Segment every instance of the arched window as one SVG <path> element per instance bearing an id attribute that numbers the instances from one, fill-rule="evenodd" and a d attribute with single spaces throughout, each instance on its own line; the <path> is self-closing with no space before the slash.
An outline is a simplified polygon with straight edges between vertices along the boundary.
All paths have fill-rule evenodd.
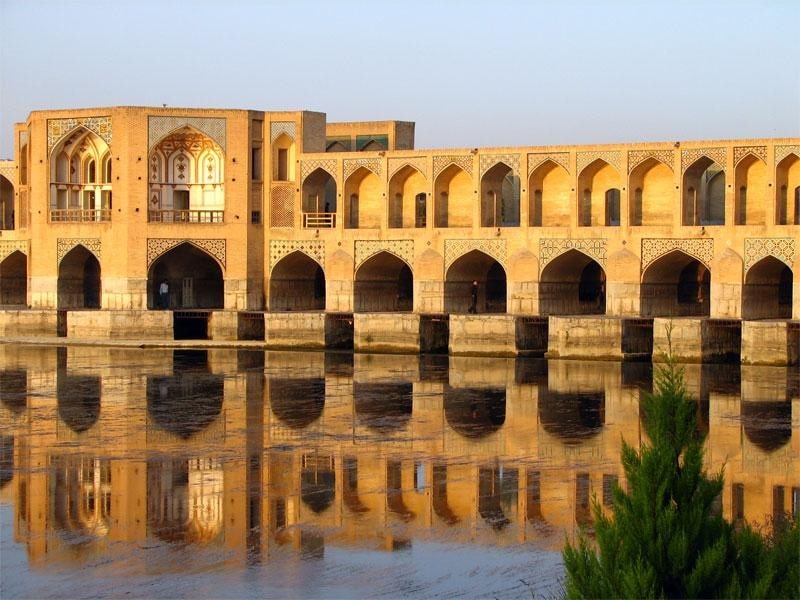
<path id="1" fill-rule="evenodd" d="M 794 225 L 800 225 L 800 185 L 794 189 Z"/>
<path id="2" fill-rule="evenodd" d="M 788 189 L 786 185 L 781 185 L 779 192 L 779 198 L 778 205 L 776 209 L 776 224 L 780 225 L 787 224 L 788 216 L 787 217 L 788 201 Z"/>
<path id="3" fill-rule="evenodd" d="M 747 190 L 746 186 L 740 186 L 739 191 L 739 197 L 737 207 L 736 225 L 746 224 L 747 204 Z"/>
<path id="4" fill-rule="evenodd" d="M 392 204 L 390 208 L 390 227 L 395 228 L 403 228 L 403 202 L 402 193 L 394 193 L 392 200 Z"/>
<path id="5" fill-rule="evenodd" d="M 643 200 L 643 193 L 642 188 L 636 188 L 634 194 L 634 204 L 632 214 L 632 221 L 631 225 L 638 226 L 642 224 L 642 218 L 643 208 L 642 204 Z"/>
<path id="6" fill-rule="evenodd" d="M 354 193 L 350 195 L 349 201 L 348 228 L 358 228 L 358 223 L 359 199 L 358 194 Z"/>
<path id="7" fill-rule="evenodd" d="M 415 227 L 420 228 L 426 227 L 426 193 L 418 193 L 415 198 Z"/>
<path id="8" fill-rule="evenodd" d="M 103 160 L 103 183 L 111 183 L 112 179 L 111 180 L 112 174 L 112 163 L 110 155 L 106 155 Z"/>
<path id="9" fill-rule="evenodd" d="M 587 188 L 583 191 L 581 207 L 580 208 L 580 219 L 579 226 L 591 226 L 591 190 Z"/>
<path id="10" fill-rule="evenodd" d="M 87 164 L 87 169 L 86 173 L 87 173 L 86 179 L 87 183 L 96 183 L 97 179 L 96 178 L 96 162 L 94 159 L 90 159 Z"/>
<path id="11" fill-rule="evenodd" d="M 531 217 L 531 226 L 542 226 L 542 199 L 543 193 L 541 189 L 535 189 L 533 196 L 533 213 Z"/>
<path id="12" fill-rule="evenodd" d="M 606 191 L 605 198 L 605 214 L 606 212 L 605 223 L 606 226 L 620 226 L 620 189 L 613 188 Z"/>

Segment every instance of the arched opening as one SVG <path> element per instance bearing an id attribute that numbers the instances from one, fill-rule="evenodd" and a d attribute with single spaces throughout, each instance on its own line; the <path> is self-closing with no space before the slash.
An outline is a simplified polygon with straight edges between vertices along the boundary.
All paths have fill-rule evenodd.
<path id="1" fill-rule="evenodd" d="M 375 173 L 364 167 L 360 167 L 346 179 L 344 187 L 345 195 L 349 200 L 345 208 L 345 227 L 350 228 L 378 228 L 381 224 L 381 197 L 383 189 L 382 182 Z"/>
<path id="2" fill-rule="evenodd" d="M 687 168 L 683 176 L 683 200 L 682 221 L 683 225 L 725 225 L 725 173 L 723 168 L 718 165 L 710 158 L 703 156 Z"/>
<path id="3" fill-rule="evenodd" d="M 388 460 L 386 466 L 386 500 L 387 508 L 404 522 L 408 522 L 414 519 L 416 515 L 405 503 L 403 495 L 403 484 L 402 480 L 403 470 L 403 465 L 401 461 L 397 460 Z"/>
<path id="4" fill-rule="evenodd" d="M 94 255 L 82 245 L 78 245 L 68 252 L 61 261 L 59 265 L 57 291 L 59 309 L 76 309 L 80 308 L 97 309 L 101 307 L 101 274 L 100 263 Z"/>
<path id="5" fill-rule="evenodd" d="M 52 477 L 49 488 L 50 496 L 48 504 L 52 507 L 53 528 L 62 534 L 66 534 L 65 540 L 74 544 L 73 550 L 86 549 L 89 543 L 108 535 L 111 521 L 111 492 L 112 478 L 110 461 L 106 459 L 98 459 L 85 456 L 63 456 L 52 456 L 49 468 Z"/>
<path id="6" fill-rule="evenodd" d="M 570 181 L 568 172 L 561 166 L 550 160 L 547 160 L 536 168 L 530 175 L 528 184 L 529 196 L 529 225 L 534 226 L 557 226 L 566 227 L 571 225 Z"/>
<path id="7" fill-rule="evenodd" d="M 481 197 L 481 226 L 486 227 L 496 227 L 519 226 L 519 209 L 520 187 L 519 178 L 507 164 L 501 162 L 488 169 L 481 179 L 480 189 Z"/>
<path id="8" fill-rule="evenodd" d="M 14 189 L 13 185 L 8 179 L 0 174 L 0 230 L 13 230 L 15 226 Z"/>
<path id="9" fill-rule="evenodd" d="M 777 225 L 800 224 L 800 157 L 792 152 L 778 163 L 776 170 L 776 190 L 777 196 L 776 200 L 775 221 Z"/>
<path id="10" fill-rule="evenodd" d="M 450 313 L 474 312 L 485 313 L 505 313 L 507 298 L 507 281 L 505 269 L 493 258 L 477 250 L 473 250 L 454 261 L 447 271 L 445 283 L 445 312 Z"/>
<path id="11" fill-rule="evenodd" d="M 303 228 L 332 228 L 336 226 L 337 201 L 337 185 L 334 177 L 322 168 L 317 168 L 303 180 L 302 193 Z"/>
<path id="12" fill-rule="evenodd" d="M 384 251 L 369 258 L 359 267 L 355 275 L 354 288 L 354 306 L 355 312 L 378 312 L 411 311 L 413 307 L 413 276 L 410 268 L 403 260 L 392 254 Z"/>
<path id="13" fill-rule="evenodd" d="M 19 307 L 27 305 L 27 258 L 21 251 L 15 251 L 0 262 L 0 305 L 5 306 L 15 306 Z"/>
<path id="14" fill-rule="evenodd" d="M 743 429 L 747 439 L 767 453 L 773 452 L 790 442 L 792 435 L 792 411 L 791 402 L 741 401 L 741 417 Z"/>
<path id="15" fill-rule="evenodd" d="M 295 144 L 293 139 L 285 133 L 281 133 L 278 137 L 272 144 L 273 181 L 294 181 L 295 177 Z"/>
<path id="16" fill-rule="evenodd" d="M 619 225 L 619 190 L 622 186 L 620 176 L 616 169 L 601 159 L 597 159 L 581 171 L 578 180 L 578 189 L 582 191 L 582 201 L 580 202 L 578 220 L 580 226 Z"/>
<path id="17" fill-rule="evenodd" d="M 224 308 L 224 286 L 222 270 L 217 261 L 204 251 L 190 243 L 184 242 L 160 256 L 150 267 L 148 275 L 148 309 L 160 308 L 183 309 L 190 308 L 211 309 Z M 166 299 L 162 285 L 166 282 Z"/>
<path id="18" fill-rule="evenodd" d="M 735 224 L 740 225 L 766 225 L 767 204 L 767 168 L 765 162 L 750 153 L 736 165 L 734 176 L 734 187 L 737 191 L 735 206 Z"/>
<path id="19" fill-rule="evenodd" d="M 333 504 L 335 497 L 335 475 L 333 457 L 314 454 L 304 454 L 302 458 L 301 477 L 301 498 L 304 504 L 310 508 L 316 515 L 325 511 Z"/>
<path id="20" fill-rule="evenodd" d="M 299 379 L 273 377 L 269 379 L 269 393 L 270 407 L 273 414 L 281 423 L 293 429 L 304 429 L 316 421 L 321 417 L 325 403 L 325 378 L 297 378 Z"/>
<path id="21" fill-rule="evenodd" d="M 539 287 L 539 311 L 542 316 L 559 315 L 605 314 L 606 306 L 606 277 L 603 269 L 595 260 L 573 248 L 549 262 L 542 272 Z"/>
<path id="22" fill-rule="evenodd" d="M 630 201 L 629 214 L 631 226 L 668 225 L 672 223 L 673 209 L 673 171 L 665 164 L 652 157 L 639 164 L 632 170 L 629 180 L 629 190 L 634 190 Z"/>
<path id="23" fill-rule="evenodd" d="M 392 176 L 389 182 L 389 228 L 400 228 L 425 227 L 426 221 L 426 191 L 427 183 L 425 177 L 416 169 L 409 165 L 405 165 Z"/>
<path id="24" fill-rule="evenodd" d="M 710 271 L 696 259 L 680 251 L 676 250 L 661 257 L 648 266 L 642 277 L 640 311 L 643 317 L 691 316 L 710 316 Z"/>
<path id="25" fill-rule="evenodd" d="M 557 438 L 567 445 L 576 445 L 584 442 L 592 438 L 601 432 L 605 422 L 605 392 L 568 393 L 552 391 L 541 386 L 539 398 L 539 419 L 545 431 Z"/>
<path id="26" fill-rule="evenodd" d="M 445 384 L 443 402 L 446 421 L 451 428 L 465 438 L 474 439 L 481 439 L 497 431 L 504 425 L 506 417 L 506 388 L 455 388 Z"/>
<path id="27" fill-rule="evenodd" d="M 472 177 L 456 164 L 452 164 L 437 175 L 434 186 L 435 204 L 435 227 L 472 227 L 472 212 L 473 200 Z"/>
<path id="28" fill-rule="evenodd" d="M 68 374 L 66 369 L 59 369 L 57 376 L 57 383 L 56 388 L 58 412 L 60 420 L 75 433 L 84 433 L 98 421 L 101 409 L 101 382 L 99 376 L 73 375 Z"/>
<path id="29" fill-rule="evenodd" d="M 149 204 L 148 219 L 152 222 L 202 223 L 221 223 L 224 219 L 225 200 L 224 177 L 225 158 L 223 149 L 215 140 L 193 127 L 185 126 L 164 137 L 151 149 L 149 157 Z"/>
<path id="30" fill-rule="evenodd" d="M 764 319 L 791 319 L 792 309 L 793 272 L 786 264 L 771 256 L 764 258 L 750 268 L 747 272 L 742 292 L 742 318 L 747 320 Z"/>
<path id="31" fill-rule="evenodd" d="M 314 260 L 302 252 L 296 251 L 283 258 L 273 267 L 270 277 L 269 291 L 270 295 L 269 306 L 271 311 L 297 311 L 324 310 L 326 297 L 325 276 L 321 266 Z"/>
<path id="32" fill-rule="evenodd" d="M 413 387 L 410 382 L 390 383 L 355 382 L 353 388 L 355 413 L 359 421 L 377 433 L 384 435 L 404 430 L 410 421 L 412 413 Z"/>

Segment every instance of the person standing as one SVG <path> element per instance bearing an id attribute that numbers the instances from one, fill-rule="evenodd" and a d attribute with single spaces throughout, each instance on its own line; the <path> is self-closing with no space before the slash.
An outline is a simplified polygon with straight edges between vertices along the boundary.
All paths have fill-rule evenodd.
<path id="1" fill-rule="evenodd" d="M 168 281 L 165 279 L 160 283 L 158 291 L 159 307 L 163 309 L 169 308 L 169 286 Z"/>
<path id="2" fill-rule="evenodd" d="M 477 314 L 478 290 L 478 284 L 477 280 L 473 280 L 472 284 L 471 295 L 471 303 L 469 309 L 469 313 L 473 314 Z"/>

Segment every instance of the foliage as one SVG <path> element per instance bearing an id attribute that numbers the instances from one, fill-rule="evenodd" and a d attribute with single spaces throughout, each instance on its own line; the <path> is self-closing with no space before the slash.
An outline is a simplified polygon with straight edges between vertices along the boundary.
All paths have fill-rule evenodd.
<path id="1" fill-rule="evenodd" d="M 575 546 L 567 542 L 563 555 L 567 571 L 566 597 L 621 598 L 797 597 L 800 592 L 800 527 L 796 519 L 766 538 L 747 526 L 738 530 L 723 519 L 715 504 L 723 488 L 723 472 L 708 477 L 703 469 L 703 439 L 696 429 L 696 406 L 687 393 L 682 372 L 671 360 L 657 372 L 654 394 L 645 396 L 642 405 L 644 428 L 650 441 L 637 451 L 623 441 L 622 462 L 629 488 L 627 493 L 617 487 L 613 490 L 612 516 L 604 515 L 596 500 L 593 506 L 597 552 L 583 535 Z"/>

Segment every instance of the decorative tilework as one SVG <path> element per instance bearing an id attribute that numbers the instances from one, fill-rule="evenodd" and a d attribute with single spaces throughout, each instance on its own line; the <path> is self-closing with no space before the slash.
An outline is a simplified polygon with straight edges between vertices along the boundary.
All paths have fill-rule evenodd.
<path id="1" fill-rule="evenodd" d="M 323 169 L 335 179 L 337 170 L 337 163 L 336 159 L 310 159 L 310 160 L 301 160 L 301 181 L 305 179 L 310 174 L 319 168 Z"/>
<path id="2" fill-rule="evenodd" d="M 704 156 L 714 161 L 719 168 L 724 170 L 726 165 L 726 148 L 722 147 L 716 148 L 703 148 L 683 149 L 681 152 L 681 159 L 682 173 L 685 173 L 688 168 L 692 166 L 698 159 Z"/>
<path id="3" fill-rule="evenodd" d="M 29 242 L 26 240 L 0 240 L 0 262 L 1 262 L 15 251 L 19 251 L 27 256 L 29 253 L 28 246 Z"/>
<path id="4" fill-rule="evenodd" d="M 535 169 L 545 162 L 549 160 L 561 166 L 569 173 L 569 153 L 565 152 L 555 152 L 551 153 L 546 153 L 528 154 L 528 178 L 532 174 Z"/>
<path id="5" fill-rule="evenodd" d="M 800 159 L 800 144 L 796 145 L 783 145 L 775 146 L 775 164 L 777 165 L 790 154 L 794 154 Z"/>
<path id="6" fill-rule="evenodd" d="M 296 251 L 302 252 L 317 262 L 320 266 L 324 268 L 325 256 L 325 242 L 321 240 L 270 240 L 269 263 L 270 272 L 281 259 Z"/>
<path id="7" fill-rule="evenodd" d="M 571 250 L 577 250 L 596 260 L 601 266 L 605 267 L 607 256 L 607 240 L 602 238 L 582 238 L 578 239 L 570 238 L 542 238 L 539 242 L 539 250 L 540 274 L 546 265 L 559 256 Z"/>
<path id="8" fill-rule="evenodd" d="M 674 170 L 674 152 L 667 149 L 659 150 L 632 150 L 628 152 L 628 173 L 630 174 L 636 167 L 649 158 L 653 158 L 666 165 L 672 170 Z"/>
<path id="9" fill-rule="evenodd" d="M 189 243 L 205 251 L 218 260 L 222 267 L 224 268 L 226 264 L 226 239 L 186 239 L 164 238 L 147 238 L 147 262 L 148 268 L 162 255 L 173 248 L 183 243 Z"/>
<path id="10" fill-rule="evenodd" d="M 355 269 L 357 270 L 365 260 L 378 253 L 384 251 L 388 252 L 397 256 L 403 260 L 410 266 L 413 264 L 414 252 L 414 240 L 355 240 Z"/>
<path id="11" fill-rule="evenodd" d="M 444 253 L 445 251 L 445 273 L 454 261 L 472 250 L 478 250 L 498 261 L 505 269 L 507 257 L 507 253 L 506 240 L 500 239 L 477 239 L 473 240 L 445 240 Z"/>
<path id="12" fill-rule="evenodd" d="M 198 130 L 217 142 L 225 152 L 226 146 L 226 118 L 179 116 L 149 116 L 148 121 L 148 133 L 149 151 L 151 151 L 157 142 L 170 133 L 182 127 L 189 126 Z"/>
<path id="13" fill-rule="evenodd" d="M 285 134 L 294 140 L 296 139 L 296 124 L 292 121 L 277 121 L 271 123 L 270 127 L 271 135 L 271 143 L 274 143 L 277 138 L 282 134 Z"/>
<path id="14" fill-rule="evenodd" d="M 59 264 L 66 254 L 78 245 L 82 245 L 89 251 L 94 254 L 99 261 L 101 257 L 101 240 L 98 238 L 57 238 L 57 264 Z"/>
<path id="15" fill-rule="evenodd" d="M 751 267 L 767 256 L 772 256 L 782 261 L 792 269 L 795 260 L 797 249 L 797 240 L 793 238 L 745 238 L 745 256 L 744 269 L 746 274 Z"/>
<path id="16" fill-rule="evenodd" d="M 16 186 L 16 170 L 15 166 L 12 161 L 10 164 L 6 164 L 0 165 L 0 174 L 8 180 L 12 185 L 12 186 Z"/>
<path id="17" fill-rule="evenodd" d="M 599 158 L 614 167 L 619 173 L 620 167 L 621 151 L 607 150 L 605 151 L 599 151 L 577 152 L 577 171 L 580 175 L 583 169 Z"/>
<path id="18" fill-rule="evenodd" d="M 294 226 L 293 217 L 294 190 L 292 185 L 277 185 L 272 187 L 270 198 L 270 227 L 290 227 Z"/>
<path id="19" fill-rule="evenodd" d="M 734 147 L 734 166 L 738 165 L 741 160 L 749 154 L 752 154 L 763 161 L 765 164 L 767 161 L 767 146 L 747 146 L 745 147 Z"/>
<path id="20" fill-rule="evenodd" d="M 453 155 L 433 156 L 433 175 L 434 179 L 446 168 L 451 164 L 455 164 L 472 176 L 473 166 L 473 156 L 469 154 L 467 155 Z"/>
<path id="21" fill-rule="evenodd" d="M 382 163 L 379 158 L 360 158 L 356 159 L 344 159 L 343 164 L 343 176 L 345 181 L 357 170 L 362 167 L 368 169 L 380 178 L 383 174 Z"/>
<path id="22" fill-rule="evenodd" d="M 519 175 L 519 168 L 520 154 L 486 154 L 479 157 L 480 176 L 482 177 L 486 172 L 497 164 L 501 162 L 510 167 L 514 175 Z"/>
<path id="23" fill-rule="evenodd" d="M 409 165 L 414 168 L 427 178 L 427 161 L 425 157 L 414 157 L 410 158 L 388 158 L 388 165 L 389 179 L 398 171 L 406 165 Z"/>
<path id="24" fill-rule="evenodd" d="M 645 238 L 641 240 L 642 247 L 641 272 L 643 273 L 656 260 L 672 251 L 679 250 L 703 263 L 705 267 L 710 268 L 714 253 L 714 240 L 705 238 L 680 239 L 668 238 Z"/>
<path id="25" fill-rule="evenodd" d="M 112 142 L 112 125 L 110 116 L 95 116 L 91 117 L 74 118 L 56 119 L 50 119 L 47 121 L 48 133 L 48 155 L 61 139 L 79 127 L 83 127 L 95 133 L 100 137 L 110 146 Z"/>

